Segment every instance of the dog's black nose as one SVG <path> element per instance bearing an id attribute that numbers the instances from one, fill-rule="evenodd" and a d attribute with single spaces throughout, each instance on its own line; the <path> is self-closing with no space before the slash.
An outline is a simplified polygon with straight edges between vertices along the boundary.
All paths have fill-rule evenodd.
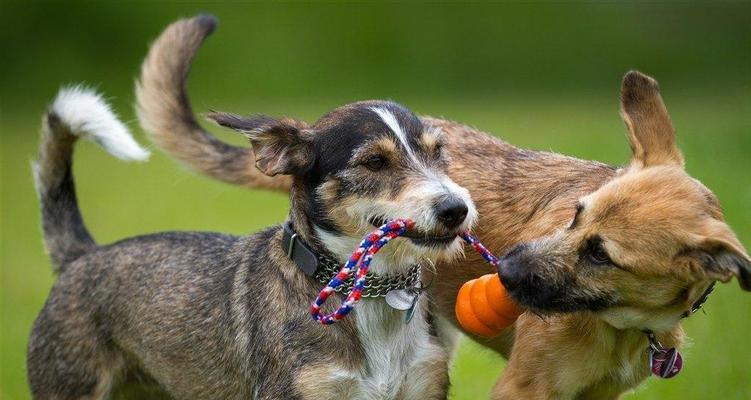
<path id="1" fill-rule="evenodd" d="M 511 291 L 519 287 L 524 278 L 524 271 L 520 264 L 520 255 L 524 248 L 523 244 L 515 247 L 505 254 L 500 260 L 499 266 L 498 268 L 501 281 L 507 290 Z"/>
<path id="2" fill-rule="evenodd" d="M 453 229 L 457 227 L 463 223 L 468 213 L 468 208 L 464 201 L 460 199 L 451 197 L 438 204 L 436 211 L 438 220 L 448 228 Z"/>

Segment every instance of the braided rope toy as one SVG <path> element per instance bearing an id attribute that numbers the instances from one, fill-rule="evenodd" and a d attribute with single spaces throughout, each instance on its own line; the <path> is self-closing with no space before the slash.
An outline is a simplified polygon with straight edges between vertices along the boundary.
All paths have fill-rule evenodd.
<path id="1" fill-rule="evenodd" d="M 311 306 L 310 311 L 314 320 L 324 325 L 330 325 L 344 318 L 361 299 L 366 280 L 366 275 L 373 257 L 388 242 L 414 228 L 415 222 L 409 219 L 395 219 L 379 227 L 364 238 L 341 269 L 320 292 Z M 497 274 L 489 274 L 482 277 L 465 283 L 459 293 L 456 307 L 457 319 L 465 329 L 480 336 L 495 336 L 503 329 L 515 321 L 520 313 L 505 293 Z M 351 291 L 342 303 L 332 314 L 323 315 L 320 308 L 330 296 L 356 269 L 355 281 Z M 473 247 L 488 263 L 497 268 L 500 260 L 486 248 L 478 239 L 468 232 L 460 234 L 462 239 Z M 490 283 L 495 290 L 482 291 L 484 296 L 462 296 L 481 281 Z M 494 302 L 500 304 L 493 308 L 495 314 L 487 311 Z"/>
<path id="2" fill-rule="evenodd" d="M 490 264 L 497 270 L 500 259 L 491 252 L 474 236 L 468 232 L 461 233 L 462 238 L 469 244 Z"/>
<path id="3" fill-rule="evenodd" d="M 387 243 L 392 239 L 402 235 L 409 229 L 414 228 L 414 221 L 407 219 L 397 219 L 383 225 L 366 236 L 361 242 L 341 269 L 319 293 L 312 305 L 310 311 L 313 319 L 324 325 L 330 325 L 345 317 L 361 298 L 366 281 L 366 277 L 372 257 Z M 326 315 L 321 314 L 321 307 L 338 286 L 352 274 L 354 267 L 358 267 L 352 289 L 340 306 L 333 313 Z"/>

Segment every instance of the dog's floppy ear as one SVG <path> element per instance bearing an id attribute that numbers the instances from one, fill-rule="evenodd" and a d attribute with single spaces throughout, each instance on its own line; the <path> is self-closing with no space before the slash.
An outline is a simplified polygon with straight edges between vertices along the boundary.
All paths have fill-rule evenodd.
<path id="1" fill-rule="evenodd" d="M 273 176 L 280 174 L 289 175 L 297 175 L 306 172 L 312 164 L 313 158 L 312 133 L 304 122 L 288 118 L 278 119 L 261 115 L 249 117 L 243 117 L 232 114 L 220 112 L 209 112 L 206 117 L 221 126 L 236 130 L 248 138 L 252 146 L 256 161 L 256 167 L 266 175 Z"/>
<path id="2" fill-rule="evenodd" d="M 671 120 L 660 94 L 658 83 L 653 79 L 637 71 L 630 71 L 624 76 L 621 91 L 621 115 L 628 129 L 630 145 L 632 150 L 632 165 L 640 167 L 659 165 L 683 165 L 683 158 L 676 144 L 675 133 Z"/>
<path id="3" fill-rule="evenodd" d="M 678 256 L 692 265 L 694 270 L 706 278 L 726 282 L 735 276 L 738 280 L 742 290 L 751 291 L 751 259 L 734 234 L 726 224 L 714 219 L 707 228 L 708 235 L 700 238 L 698 245 Z"/>

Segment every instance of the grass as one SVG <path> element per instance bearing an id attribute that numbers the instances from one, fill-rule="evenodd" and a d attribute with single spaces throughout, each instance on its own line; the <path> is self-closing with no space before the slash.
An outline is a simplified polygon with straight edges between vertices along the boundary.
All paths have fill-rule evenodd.
<path id="1" fill-rule="evenodd" d="M 89 143 L 77 148 L 75 174 L 81 207 L 89 229 L 100 243 L 149 232 L 168 230 L 209 230 L 245 234 L 284 220 L 288 201 L 284 195 L 235 188 L 188 172 L 157 151 L 147 164 L 123 164 Z M 25 374 L 25 349 L 30 327 L 54 279 L 41 243 L 38 206 L 31 180 L 29 162 L 35 154 L 40 109 L 27 108 L 1 114 L 0 190 L 0 399 L 25 399 L 29 397 Z M 561 98 L 545 97 L 477 99 L 399 99 L 417 111 L 462 121 L 499 135 L 514 144 L 618 164 L 627 161 L 628 151 L 623 126 L 617 115 L 618 103 L 614 91 Z M 702 95 L 664 86 L 690 173 L 711 188 L 721 199 L 727 219 L 745 245 L 751 245 L 751 118 L 751 100 L 746 90 L 708 90 Z M 679 398 L 684 399 L 751 399 L 751 316 L 751 298 L 734 283 L 719 286 L 706 305 L 706 315 L 699 313 L 684 323 L 692 342 L 685 354 L 684 371 L 672 381 L 651 379 L 626 398 L 633 399 Z M 452 373 L 452 400 L 485 398 L 505 363 L 498 356 L 467 340 L 460 349 Z M 295 110 L 295 115 L 312 119 L 335 103 L 319 102 L 311 105 L 279 104 L 234 104 L 225 108 L 236 110 L 260 110 L 274 114 Z M 115 104 L 124 108 L 126 102 L 118 100 Z M 198 103 L 197 109 L 208 108 Z"/>

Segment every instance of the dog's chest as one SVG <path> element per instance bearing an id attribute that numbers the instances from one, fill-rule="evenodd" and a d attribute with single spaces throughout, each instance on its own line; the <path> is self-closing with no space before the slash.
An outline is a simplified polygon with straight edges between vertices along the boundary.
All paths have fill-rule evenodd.
<path id="1" fill-rule="evenodd" d="M 614 335 L 603 333 L 597 342 L 587 345 L 587 350 L 582 349 L 569 359 L 569 363 L 580 365 L 575 369 L 562 369 L 557 380 L 560 384 L 561 398 L 603 398 L 603 393 L 620 393 L 637 385 L 649 375 L 649 369 L 646 359 L 646 345 L 640 332 L 635 335 Z"/>
<path id="2" fill-rule="evenodd" d="M 353 315 L 356 320 L 360 342 L 365 356 L 358 371 L 350 371 L 345 378 L 356 385 L 355 399 L 421 399 L 427 391 L 432 391 L 445 371 L 437 371 L 431 374 L 437 364 L 447 368 L 445 364 L 445 353 L 430 334 L 424 308 L 426 299 L 420 299 L 415 315 L 409 323 L 405 322 L 404 312 L 389 308 L 382 299 L 361 301 Z"/>

